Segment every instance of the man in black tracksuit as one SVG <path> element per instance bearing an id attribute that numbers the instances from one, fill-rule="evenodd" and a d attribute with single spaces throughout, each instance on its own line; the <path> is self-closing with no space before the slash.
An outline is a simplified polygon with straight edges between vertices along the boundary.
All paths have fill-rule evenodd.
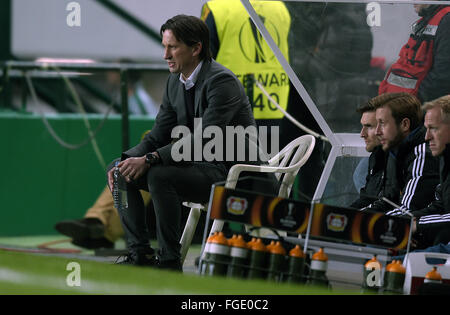
<path id="1" fill-rule="evenodd" d="M 364 187 L 360 191 L 360 197 L 351 204 L 350 207 L 358 209 L 364 208 L 376 200 L 382 189 L 385 168 L 386 154 L 381 148 L 379 140 L 376 135 L 376 127 L 377 125 L 375 108 L 369 103 L 358 108 L 357 112 L 361 113 L 361 122 L 362 128 L 360 134 L 361 138 L 363 138 L 365 142 L 365 147 L 367 152 L 371 152 L 369 159 L 368 171 L 366 177 L 366 182 Z"/>
<path id="2" fill-rule="evenodd" d="M 450 242 L 450 178 L 449 174 L 450 170 L 450 94 L 436 100 L 425 104 L 423 108 L 427 111 L 425 118 L 425 126 L 427 129 L 426 140 L 429 141 L 432 154 L 440 158 L 440 181 L 435 190 L 435 198 L 426 208 L 412 212 L 416 220 L 415 232 L 414 237 L 420 245 L 425 247 L 442 243 L 446 244 Z"/>
<path id="3" fill-rule="evenodd" d="M 425 129 L 422 124 L 422 114 L 421 105 L 418 99 L 409 93 L 388 93 L 377 96 L 369 101 L 376 109 L 377 129 L 376 133 L 380 141 L 382 150 L 388 154 L 381 191 L 379 195 L 380 199 L 373 202 L 365 208 L 390 214 L 401 214 L 407 211 L 415 211 L 425 208 L 434 197 L 434 189 L 439 181 L 438 171 L 440 162 L 433 156 L 425 141 Z M 389 202 L 382 200 L 382 197 L 388 198 Z M 400 206 L 395 208 L 392 203 Z"/>
<path id="4" fill-rule="evenodd" d="M 377 146 L 372 152 L 369 158 L 368 172 L 366 178 L 366 183 L 364 187 L 360 191 L 360 197 L 351 204 L 350 207 L 358 209 L 361 209 L 366 207 L 373 203 L 382 191 L 383 183 L 385 174 L 386 154 L 382 149 L 381 146 Z"/>

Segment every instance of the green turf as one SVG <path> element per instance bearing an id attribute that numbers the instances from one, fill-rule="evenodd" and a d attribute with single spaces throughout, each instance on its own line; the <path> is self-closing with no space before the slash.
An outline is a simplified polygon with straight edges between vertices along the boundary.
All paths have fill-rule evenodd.
<path id="1" fill-rule="evenodd" d="M 193 274 L 184 274 L 139 267 L 114 265 L 109 263 L 59 257 L 51 255 L 40 255 L 12 252 L 0 250 L 0 294 L 156 294 L 160 295 L 173 294 L 187 295 L 208 294 L 243 295 L 251 294 L 260 295 L 266 294 L 270 295 L 285 294 L 358 294 L 359 292 L 340 290 L 329 290 L 315 287 L 274 283 L 265 281 L 243 280 L 218 277 L 203 277 Z M 73 261 L 79 263 L 81 283 L 79 287 L 67 285 L 66 280 L 71 271 L 66 270 L 67 264 Z"/>

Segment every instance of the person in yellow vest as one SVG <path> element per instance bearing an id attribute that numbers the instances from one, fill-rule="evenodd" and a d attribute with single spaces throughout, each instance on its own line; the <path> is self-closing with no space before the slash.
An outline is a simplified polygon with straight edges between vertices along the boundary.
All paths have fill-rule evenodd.
<path id="1" fill-rule="evenodd" d="M 250 78 L 251 76 L 262 84 L 267 91 L 278 104 L 302 124 L 318 133 L 322 133 L 321 129 L 288 78 L 287 74 L 270 48 L 255 26 L 245 8 L 239 0 L 212 0 L 203 5 L 202 12 L 202 18 L 210 29 L 210 45 L 213 58 L 234 72 L 243 83 L 253 108 L 253 113 L 258 126 L 268 126 L 268 132 L 267 153 L 271 154 L 284 147 L 291 141 L 305 133 L 287 119 L 281 111 L 276 108 Z M 292 41 L 293 34 L 298 31 L 294 28 L 292 15 L 295 11 L 282 1 L 249 1 L 255 10 L 286 60 L 290 63 L 298 52 Z M 316 138 L 316 146 L 311 157 L 299 172 L 299 185 L 300 197 L 305 197 L 308 201 L 312 198 L 323 168 L 323 150 L 321 140 Z M 278 148 L 272 146 L 270 128 L 274 126 L 279 127 Z"/>
<path id="2" fill-rule="evenodd" d="M 256 27 L 240 0 L 210 0 L 202 8 L 201 18 L 205 21 L 210 31 L 210 39 L 212 56 L 216 61 L 230 69 L 240 79 L 244 86 L 248 97 L 253 109 L 253 113 L 258 127 L 267 125 L 268 139 L 267 153 L 271 153 L 270 140 L 271 126 L 279 126 L 284 114 L 274 105 L 270 101 L 256 85 L 255 80 L 259 81 L 270 95 L 285 111 L 288 104 L 290 85 L 288 76 L 272 51 Z M 252 5 L 281 51 L 285 58 L 289 61 L 289 50 L 288 39 L 290 30 L 291 18 L 288 10 L 282 1 L 250 1 Z M 278 151 L 279 145 L 273 148 Z"/>

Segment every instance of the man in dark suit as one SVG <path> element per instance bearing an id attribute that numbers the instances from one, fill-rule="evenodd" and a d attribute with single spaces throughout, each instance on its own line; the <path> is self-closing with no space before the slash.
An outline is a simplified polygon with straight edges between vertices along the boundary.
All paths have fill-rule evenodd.
<path id="1" fill-rule="evenodd" d="M 181 232 L 180 219 L 182 201 L 204 202 L 208 200 L 212 184 L 225 180 L 230 167 L 237 162 L 248 162 L 248 156 L 236 162 L 236 153 L 228 151 L 236 149 L 236 145 L 227 145 L 232 137 L 225 138 L 227 127 L 242 127 L 245 131 L 257 129 L 249 102 L 242 85 L 233 73 L 212 59 L 209 47 L 209 36 L 208 29 L 203 21 L 193 16 L 178 15 L 168 20 L 161 28 L 160 32 L 164 49 L 164 58 L 168 64 L 170 73 L 167 83 L 161 107 L 151 131 L 138 145 L 123 153 L 118 166 L 121 174 L 127 183 L 128 208 L 120 210 L 120 217 L 126 236 L 129 254 L 124 262 L 136 265 L 147 265 L 170 269 L 181 270 L 179 241 Z M 150 247 L 145 217 L 145 211 L 139 189 L 146 189 L 152 194 L 157 222 L 157 235 L 159 250 L 157 259 L 154 250 Z M 208 126 L 222 133 L 214 147 L 215 151 L 206 158 L 204 136 L 198 143 L 198 138 Z M 108 184 L 111 189 L 113 182 L 113 169 L 111 165 L 108 174 Z M 181 133 L 181 137 L 175 141 L 174 137 Z M 177 131 L 189 129 L 188 133 Z M 194 124 L 194 118 L 201 123 Z"/>

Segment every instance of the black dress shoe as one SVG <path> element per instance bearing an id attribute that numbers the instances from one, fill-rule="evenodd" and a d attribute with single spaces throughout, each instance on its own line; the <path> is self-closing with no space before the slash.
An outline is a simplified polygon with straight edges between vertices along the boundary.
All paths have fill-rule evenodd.
<path id="1" fill-rule="evenodd" d="M 109 248 L 114 248 L 114 243 L 103 237 L 104 238 L 94 239 L 87 238 L 85 239 L 72 239 L 71 243 L 77 246 L 82 247 L 88 249 L 97 249 L 106 248 L 111 249 Z"/>
<path id="2" fill-rule="evenodd" d="M 59 222 L 55 225 L 55 229 L 60 233 L 64 235 L 68 236 L 72 238 L 72 243 L 77 246 L 89 249 L 108 248 L 114 248 L 114 243 L 108 240 L 104 237 L 105 227 L 102 222 L 98 219 L 94 218 L 85 218 L 78 220 L 68 220 Z"/>
<path id="3" fill-rule="evenodd" d="M 115 263 L 115 264 L 124 265 L 147 266 L 150 267 L 157 267 L 159 262 L 157 257 L 153 249 L 149 248 L 150 249 L 141 250 L 138 252 L 130 252 L 126 255 L 121 257 L 118 257 Z"/>
<path id="4" fill-rule="evenodd" d="M 104 237 L 105 227 L 102 222 L 98 219 L 94 218 L 86 218 L 78 220 L 67 220 L 59 222 L 55 225 L 55 229 L 62 234 L 70 237 L 74 239 L 81 239 L 92 238 L 92 239 Z"/>

